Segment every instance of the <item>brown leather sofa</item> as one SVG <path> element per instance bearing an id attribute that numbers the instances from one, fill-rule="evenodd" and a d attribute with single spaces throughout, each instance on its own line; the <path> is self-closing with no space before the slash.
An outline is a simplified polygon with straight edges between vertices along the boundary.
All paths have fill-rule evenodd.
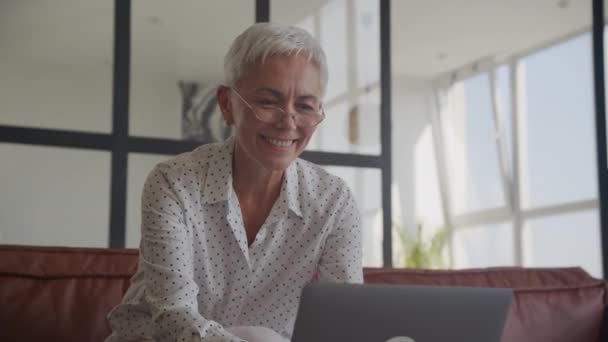
<path id="1" fill-rule="evenodd" d="M 105 316 L 119 301 L 129 285 L 129 279 L 136 269 L 138 250 L 13 246 L 0 246 L 0 341 L 6 342 L 13 341 L 102 341 L 110 332 Z M 604 312 L 606 305 L 606 282 L 592 278 L 580 268 L 540 269 L 510 268 L 493 268 L 488 269 L 445 271 L 394 269 L 365 269 L 365 281 L 371 283 L 501 287 L 514 288 L 514 299 L 504 331 L 503 342 L 585 342 L 608 341 L 604 334 Z"/>

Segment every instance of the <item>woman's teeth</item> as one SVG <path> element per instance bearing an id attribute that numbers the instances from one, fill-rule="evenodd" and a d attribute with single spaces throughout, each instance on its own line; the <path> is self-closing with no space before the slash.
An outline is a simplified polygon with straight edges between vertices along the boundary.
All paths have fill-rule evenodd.
<path id="1" fill-rule="evenodd" d="M 295 141 L 293 140 L 286 140 L 274 139 L 266 137 L 265 137 L 267 141 L 274 145 L 281 147 L 288 147 Z"/>

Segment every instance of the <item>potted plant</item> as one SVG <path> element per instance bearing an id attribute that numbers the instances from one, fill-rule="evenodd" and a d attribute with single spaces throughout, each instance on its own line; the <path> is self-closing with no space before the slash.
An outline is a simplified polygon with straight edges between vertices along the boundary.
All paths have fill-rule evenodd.
<path id="1" fill-rule="evenodd" d="M 423 234 L 423 224 L 419 223 L 414 234 L 408 232 L 402 224 L 394 223 L 393 228 L 396 234 L 397 241 L 400 245 L 401 253 L 397 253 L 395 262 L 394 263 L 397 267 L 430 269 L 435 268 L 444 268 L 445 264 L 443 256 L 443 251 L 447 242 L 448 236 L 448 232 L 445 227 L 441 227 L 434 232 L 430 238 L 424 239 Z"/>

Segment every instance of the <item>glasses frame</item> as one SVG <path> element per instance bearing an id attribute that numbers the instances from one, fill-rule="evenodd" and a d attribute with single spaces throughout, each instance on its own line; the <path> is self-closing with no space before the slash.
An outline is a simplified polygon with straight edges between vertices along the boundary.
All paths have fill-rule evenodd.
<path id="1" fill-rule="evenodd" d="M 297 126 L 301 127 L 310 128 L 318 126 L 326 117 L 323 107 L 319 108 L 318 114 L 320 114 L 320 120 L 316 124 L 309 126 L 303 126 L 299 124 L 297 117 L 303 115 L 297 112 L 293 113 L 289 113 L 282 108 L 278 106 L 271 106 L 279 110 L 283 115 L 283 116 L 288 115 L 293 119 Z M 282 118 L 274 122 L 270 122 L 266 120 L 261 119 L 258 110 L 261 110 L 255 106 L 251 104 L 239 93 L 235 87 L 226 87 L 233 91 L 254 114 L 256 118 L 260 121 L 271 124 L 275 124 L 281 121 Z"/>

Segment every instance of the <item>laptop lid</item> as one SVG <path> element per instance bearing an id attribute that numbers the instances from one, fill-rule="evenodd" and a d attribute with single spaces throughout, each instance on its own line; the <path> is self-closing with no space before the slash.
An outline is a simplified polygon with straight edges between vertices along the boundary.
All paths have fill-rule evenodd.
<path id="1" fill-rule="evenodd" d="M 499 342 L 512 298 L 511 289 L 419 286 L 340 284 L 312 284 L 304 288 L 294 328 L 292 342 L 334 342 L 339 341 L 362 342 L 425 342 L 468 341 Z"/>

